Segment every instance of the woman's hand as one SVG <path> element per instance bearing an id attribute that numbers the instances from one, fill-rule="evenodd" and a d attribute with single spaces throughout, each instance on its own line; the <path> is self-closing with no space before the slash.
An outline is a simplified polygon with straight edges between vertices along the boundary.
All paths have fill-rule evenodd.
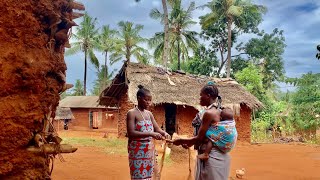
<path id="1" fill-rule="evenodd" d="M 166 131 L 164 135 L 165 139 L 170 140 L 171 138 L 171 137 Z"/>
<path id="2" fill-rule="evenodd" d="M 160 133 L 156 132 L 152 132 L 151 135 L 151 136 L 157 140 L 162 140 L 162 135 Z"/>
<path id="3" fill-rule="evenodd" d="M 172 140 L 171 143 L 174 143 L 172 144 L 178 146 L 182 144 L 183 139 L 174 139 L 176 140 Z"/>
<path id="4" fill-rule="evenodd" d="M 186 149 L 189 149 L 190 146 L 186 144 L 182 144 L 181 146 Z"/>

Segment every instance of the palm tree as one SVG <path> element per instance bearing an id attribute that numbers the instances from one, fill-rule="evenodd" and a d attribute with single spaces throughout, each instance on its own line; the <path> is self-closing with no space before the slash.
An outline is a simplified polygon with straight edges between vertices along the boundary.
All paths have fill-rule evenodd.
<path id="1" fill-rule="evenodd" d="M 102 27 L 102 31 L 97 40 L 97 49 L 105 54 L 105 58 L 104 67 L 106 67 L 107 68 L 102 68 L 102 72 L 98 72 L 103 74 L 104 83 L 106 82 L 108 75 L 108 70 L 107 66 L 108 58 L 108 53 L 114 51 L 116 44 L 117 39 L 116 38 L 117 31 L 112 29 L 110 29 L 109 25 Z M 102 85 L 105 89 L 106 85 L 107 84 L 103 84 Z"/>
<path id="2" fill-rule="evenodd" d="M 84 88 L 83 95 L 86 95 L 86 88 L 87 68 L 87 58 L 89 57 L 91 63 L 94 64 L 97 69 L 99 69 L 99 62 L 94 53 L 94 51 L 96 44 L 96 39 L 98 35 L 98 29 L 95 27 L 96 23 L 96 18 L 94 19 L 91 17 L 86 13 L 83 17 L 83 20 L 78 28 L 76 34 L 72 34 L 72 37 L 77 41 L 71 44 L 72 49 L 71 47 L 67 52 L 66 50 L 66 55 L 72 55 L 80 51 L 84 52 L 85 60 L 84 75 L 84 79 L 83 84 L 84 82 Z"/>
<path id="3" fill-rule="evenodd" d="M 84 92 L 84 87 L 80 80 L 78 79 L 77 79 L 74 87 L 72 91 L 72 94 L 70 95 L 75 96 L 82 96 Z"/>
<path id="4" fill-rule="evenodd" d="M 169 42 L 169 24 L 168 13 L 167 2 L 166 0 L 162 0 L 163 12 L 164 18 L 163 16 L 164 26 L 164 44 L 163 48 L 162 63 L 166 68 L 167 66 L 168 58 Z M 135 0 L 136 2 L 140 2 L 140 0 Z M 170 0 L 171 3 L 174 0 Z"/>
<path id="5" fill-rule="evenodd" d="M 149 55 L 148 51 L 140 46 L 139 45 L 139 44 L 144 42 L 147 40 L 142 37 L 139 34 L 143 27 L 142 25 L 135 25 L 131 22 L 126 21 L 126 22 L 122 21 L 118 23 L 119 28 L 119 36 L 116 44 L 114 53 L 110 56 L 111 63 L 118 62 L 121 58 L 125 57 L 127 62 L 130 62 L 131 58 L 131 56 L 133 56 L 140 62 L 146 64 L 148 64 Z"/>
<path id="6" fill-rule="evenodd" d="M 116 70 L 113 70 L 110 74 L 107 66 L 102 65 L 100 70 L 97 73 L 97 79 L 94 84 L 93 91 L 92 89 L 92 94 L 97 95 L 97 96 L 101 94 L 101 93 L 105 88 L 107 86 L 111 83 L 111 79 L 113 76 Z"/>
<path id="7" fill-rule="evenodd" d="M 197 24 L 192 19 L 192 13 L 195 9 L 195 3 L 192 1 L 187 9 L 182 8 L 181 0 L 177 0 L 173 1 L 169 1 L 169 4 L 172 10 L 169 14 L 169 42 L 170 46 L 169 49 L 171 62 L 176 55 L 178 62 L 178 70 L 182 69 L 181 68 L 181 58 L 186 61 L 188 58 L 188 52 L 190 49 L 194 51 L 198 48 L 198 41 L 196 37 L 197 33 L 194 31 L 188 31 L 187 29 L 192 25 Z M 163 51 L 165 46 L 165 41 L 164 39 L 165 33 L 159 32 L 154 35 L 154 37 L 150 39 L 149 44 L 151 47 L 155 47 L 154 56 L 157 60 L 163 55 Z M 157 9 L 153 9 L 150 13 L 150 16 L 155 19 L 161 20 L 163 22 L 165 15 Z"/>
<path id="8" fill-rule="evenodd" d="M 251 23 L 260 23 L 261 16 L 261 12 L 265 12 L 265 7 L 253 4 L 252 4 L 250 0 L 213 0 L 202 7 L 207 7 L 212 11 L 204 16 L 201 22 L 203 30 L 206 29 L 209 25 L 214 23 L 222 19 L 227 25 L 228 33 L 228 43 L 227 66 L 227 77 L 230 78 L 231 61 L 231 57 L 232 35 L 232 26 L 234 25 L 239 28 L 245 23 L 248 22 L 245 18 L 256 18 L 258 19 L 253 19 Z"/>

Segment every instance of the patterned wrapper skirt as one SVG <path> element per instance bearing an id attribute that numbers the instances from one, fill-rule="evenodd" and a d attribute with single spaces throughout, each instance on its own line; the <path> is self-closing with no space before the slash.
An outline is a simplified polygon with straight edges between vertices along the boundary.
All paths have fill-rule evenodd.
<path id="1" fill-rule="evenodd" d="M 155 160 L 155 149 L 152 140 L 147 139 L 149 140 L 129 140 L 128 145 L 129 163 L 131 179 L 134 180 L 151 180 L 153 176 L 154 172 Z"/>

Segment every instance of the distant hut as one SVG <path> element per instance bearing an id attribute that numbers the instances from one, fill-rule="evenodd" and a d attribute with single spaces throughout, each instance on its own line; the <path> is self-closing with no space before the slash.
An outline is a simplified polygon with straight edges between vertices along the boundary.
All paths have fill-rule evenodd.
<path id="1" fill-rule="evenodd" d="M 112 84 L 104 90 L 100 96 L 100 105 L 108 106 L 115 105 L 119 107 L 118 132 L 119 137 L 124 137 L 126 133 L 126 114 L 128 110 L 134 107 L 137 103 L 136 97 L 137 87 L 140 84 L 144 86 L 151 91 L 153 104 L 152 111 L 158 124 L 165 127 L 166 131 L 173 131 L 179 134 L 192 135 L 193 131 L 191 123 L 195 115 L 201 108 L 199 104 L 199 94 L 202 87 L 209 81 L 213 81 L 217 83 L 220 94 L 223 99 L 223 106 L 231 107 L 237 115 L 236 120 L 240 140 L 250 141 L 250 134 L 251 116 L 253 109 L 261 108 L 263 106 L 261 102 L 235 81 L 231 79 L 219 78 L 214 78 L 203 76 L 198 76 L 187 74 L 182 74 L 177 72 L 167 73 L 161 68 L 154 67 L 136 63 L 125 63 L 112 82 Z"/>
<path id="2" fill-rule="evenodd" d="M 55 121 L 53 122 L 55 127 L 57 131 L 59 131 L 61 127 L 62 126 L 66 123 L 70 122 L 71 120 L 75 119 L 70 108 L 68 107 L 57 107 L 55 114 L 55 119 L 54 119 Z"/>
<path id="3" fill-rule="evenodd" d="M 118 109 L 114 107 L 110 107 L 102 106 L 98 104 L 99 96 L 68 96 L 61 100 L 57 109 L 55 120 L 59 120 L 70 119 L 72 120 L 68 122 L 69 129 L 74 130 L 90 130 L 94 129 L 101 130 L 113 130 L 113 131 L 117 129 L 117 123 Z M 63 123 L 61 123 L 59 129 L 63 128 Z"/>

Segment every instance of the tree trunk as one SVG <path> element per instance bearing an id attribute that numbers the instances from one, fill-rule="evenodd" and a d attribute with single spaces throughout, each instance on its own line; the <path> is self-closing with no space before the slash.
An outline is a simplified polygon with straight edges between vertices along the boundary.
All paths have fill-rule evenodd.
<path id="1" fill-rule="evenodd" d="M 64 87 L 66 66 L 64 59 L 64 46 L 66 42 L 62 42 L 54 41 L 55 35 L 57 31 L 64 27 L 56 26 L 62 21 L 70 20 L 72 11 L 67 11 L 61 6 L 64 5 L 68 6 L 69 0 L 26 0 L 22 1 L 10 0 L 0 0 L 0 7 L 1 37 L 0 44 L 0 79 L 1 83 L 0 96 L 0 170 L 0 179 L 50 179 L 48 159 L 44 154 L 37 154 L 27 151 L 27 147 L 34 144 L 34 136 L 38 133 L 44 132 L 47 119 L 53 116 L 60 99 L 59 94 Z M 68 37 L 65 32 L 64 37 Z"/>
<path id="2" fill-rule="evenodd" d="M 178 44 L 178 70 L 181 70 L 181 63 L 180 60 L 181 62 L 180 57 L 180 52 L 181 54 L 180 49 L 180 43 L 179 38 L 177 42 Z"/>
<path id="3" fill-rule="evenodd" d="M 131 52 L 130 54 L 130 49 L 128 48 L 126 48 L 126 58 L 127 62 L 130 62 Z"/>
<path id="4" fill-rule="evenodd" d="M 231 40 L 232 42 L 231 35 L 232 35 L 231 32 L 232 20 L 230 17 L 228 20 L 228 49 L 227 62 L 227 66 L 226 71 L 227 69 L 227 78 L 230 78 L 231 62 L 231 42 L 232 44 Z"/>
<path id="5" fill-rule="evenodd" d="M 168 12 L 166 0 L 162 0 L 162 4 L 164 13 L 164 33 L 165 31 L 164 38 L 164 42 L 163 59 L 163 63 L 166 69 L 167 69 L 168 56 L 169 44 L 169 27 Z"/>
<path id="6" fill-rule="evenodd" d="M 226 63 L 226 61 L 222 59 L 222 61 L 217 73 L 218 77 L 219 76 L 223 68 L 225 63 Z"/>
<path id="7" fill-rule="evenodd" d="M 106 73 L 108 73 L 107 66 L 108 51 L 105 51 L 105 70 L 103 80 L 103 88 L 101 89 L 105 89 L 106 87 L 106 82 L 108 74 Z"/>
<path id="8" fill-rule="evenodd" d="M 84 75 L 84 84 L 83 95 L 86 96 L 86 86 L 87 72 L 87 49 L 86 46 L 84 50 L 85 56 L 85 60 Z"/>

